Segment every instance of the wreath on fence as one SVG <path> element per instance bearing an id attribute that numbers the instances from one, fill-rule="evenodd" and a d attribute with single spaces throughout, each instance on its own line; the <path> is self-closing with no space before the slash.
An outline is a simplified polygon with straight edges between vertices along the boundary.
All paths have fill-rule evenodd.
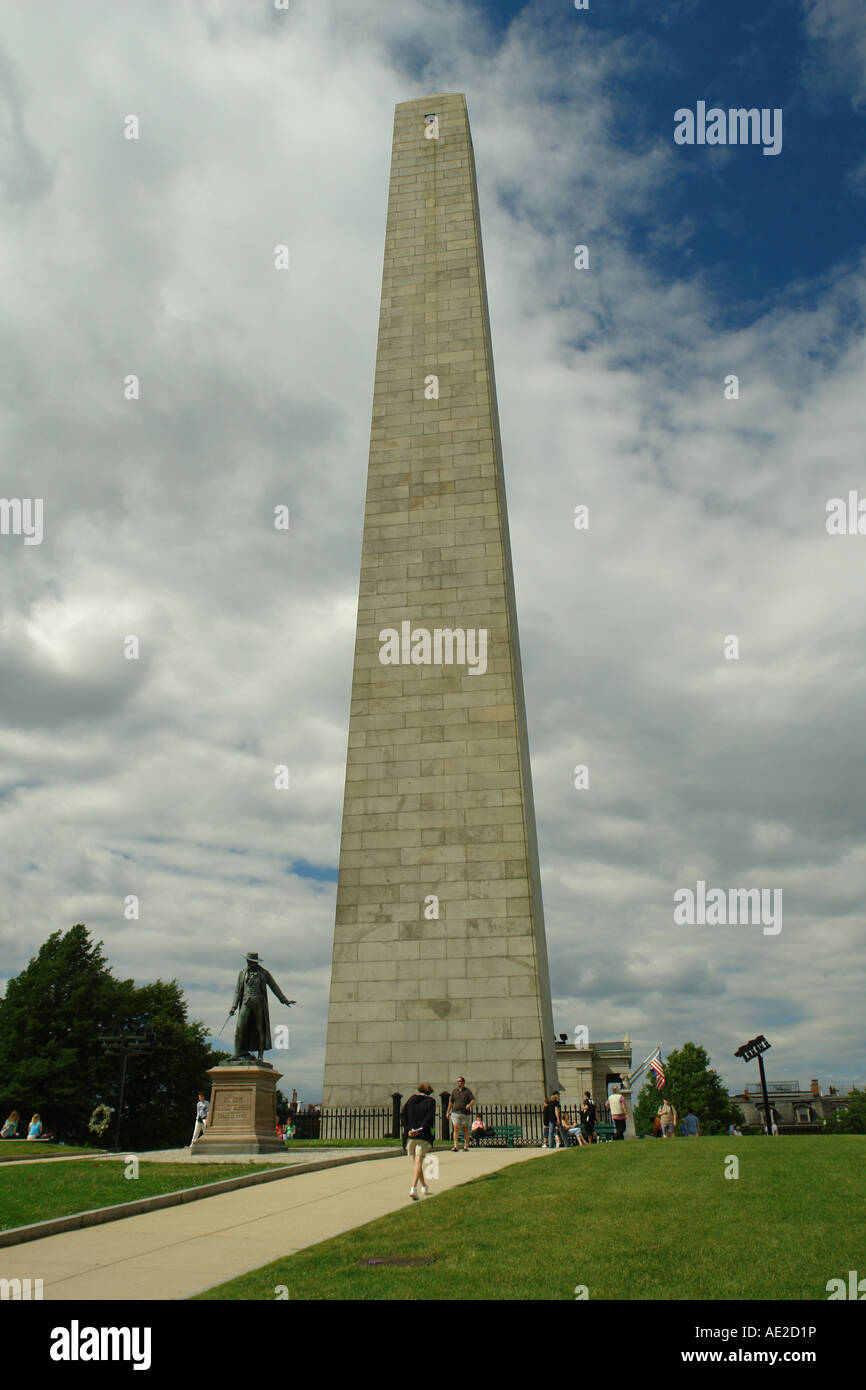
<path id="1" fill-rule="evenodd" d="M 104 1134 L 110 1125 L 113 1109 L 105 1104 L 100 1104 L 95 1107 L 89 1120 L 88 1127 L 89 1131 L 100 1137 Z"/>

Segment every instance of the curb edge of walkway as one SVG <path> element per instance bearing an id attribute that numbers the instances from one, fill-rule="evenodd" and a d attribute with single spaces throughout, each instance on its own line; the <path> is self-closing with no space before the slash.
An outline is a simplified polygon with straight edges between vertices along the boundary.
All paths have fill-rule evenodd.
<path id="1" fill-rule="evenodd" d="M 78 1153 L 35 1154 L 31 1157 L 23 1155 L 7 1155 L 0 1153 L 0 1164 L 31 1164 L 39 1162 L 83 1160 L 93 1158 L 110 1157 L 111 1153 L 107 1150 L 82 1150 Z"/>
<path id="2" fill-rule="evenodd" d="M 402 1149 L 396 1149 L 307 1162 L 196 1186 L 116 1205 L 68 1215 L 0 1232 L 0 1248 L 14 1246 L 58 1234 L 90 1227 L 230 1192 L 242 1188 L 354 1163 L 403 1156 Z"/>

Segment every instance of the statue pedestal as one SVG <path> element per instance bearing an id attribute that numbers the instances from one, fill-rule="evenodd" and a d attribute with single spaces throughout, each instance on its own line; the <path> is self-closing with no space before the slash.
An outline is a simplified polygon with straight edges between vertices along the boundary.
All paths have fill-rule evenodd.
<path id="1" fill-rule="evenodd" d="M 199 1151 L 210 1154 L 243 1155 L 286 1152 L 286 1145 L 275 1134 L 277 1084 L 282 1075 L 273 1069 L 253 1064 L 249 1066 L 217 1066 L 207 1071 L 213 1082 L 206 1131 L 193 1147 L 193 1154 Z"/>

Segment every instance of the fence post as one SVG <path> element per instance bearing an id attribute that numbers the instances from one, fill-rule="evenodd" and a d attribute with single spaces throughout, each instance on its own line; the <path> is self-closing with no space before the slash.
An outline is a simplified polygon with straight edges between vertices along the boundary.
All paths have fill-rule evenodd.
<path id="1" fill-rule="evenodd" d="M 391 1137 L 398 1140 L 401 1136 L 400 1123 L 400 1116 L 402 1096 L 398 1091 L 392 1094 L 392 1104 L 393 1108 L 392 1115 L 392 1132 Z"/>
<path id="2" fill-rule="evenodd" d="M 441 1112 L 441 1138 L 443 1142 L 447 1142 L 450 1136 L 448 1132 L 449 1124 L 447 1117 L 448 1108 L 451 1097 L 451 1093 L 447 1091 L 440 1092 Z"/>

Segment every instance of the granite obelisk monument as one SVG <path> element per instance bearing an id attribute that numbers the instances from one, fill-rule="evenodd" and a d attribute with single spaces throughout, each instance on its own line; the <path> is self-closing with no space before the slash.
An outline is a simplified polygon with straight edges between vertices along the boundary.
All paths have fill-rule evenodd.
<path id="1" fill-rule="evenodd" d="M 409 1095 L 420 1078 L 440 1091 L 463 1075 L 482 1103 L 538 1102 L 556 1083 L 554 1039 L 518 637 L 473 151 L 464 96 L 447 93 L 399 104 L 395 114 L 342 828 L 323 1096 L 324 1106 L 385 1105 L 396 1090 Z"/>

